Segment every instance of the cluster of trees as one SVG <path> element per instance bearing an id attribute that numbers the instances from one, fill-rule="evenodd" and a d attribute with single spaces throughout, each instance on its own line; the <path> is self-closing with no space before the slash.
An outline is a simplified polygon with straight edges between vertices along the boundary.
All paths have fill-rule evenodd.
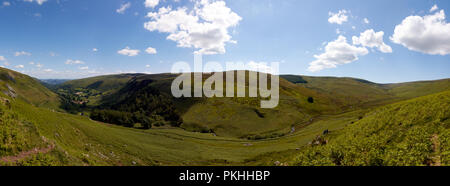
<path id="1" fill-rule="evenodd" d="M 135 123 L 140 123 L 145 128 L 151 128 L 152 125 L 159 126 L 169 124 L 174 127 L 178 127 L 182 124 L 182 120 L 177 112 L 170 96 L 162 94 L 160 91 L 148 84 L 152 82 L 144 81 L 139 82 L 135 81 L 128 84 L 123 90 L 119 91 L 119 95 L 114 96 L 119 97 L 126 95 L 121 101 L 110 106 L 104 106 L 104 109 L 100 110 L 95 110 L 92 112 L 90 117 L 95 120 L 129 127 L 133 127 Z"/>
<path id="2" fill-rule="evenodd" d="M 137 112 L 133 113 L 121 111 L 111 110 L 94 110 L 90 115 L 91 119 L 108 123 L 114 124 L 121 125 L 125 127 L 134 127 L 134 125 L 138 123 L 141 124 L 142 128 L 146 129 L 150 129 L 151 128 L 153 123 L 160 122 L 162 121 L 157 121 L 157 119 L 158 118 L 145 116 L 143 113 Z"/>

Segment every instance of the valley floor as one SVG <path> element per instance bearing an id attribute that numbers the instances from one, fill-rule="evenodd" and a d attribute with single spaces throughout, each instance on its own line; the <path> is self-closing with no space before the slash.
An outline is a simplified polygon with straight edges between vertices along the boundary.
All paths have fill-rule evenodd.
<path id="1" fill-rule="evenodd" d="M 11 109 L 17 111 L 19 120 L 33 123 L 36 127 L 40 134 L 56 145 L 50 154 L 53 156 L 51 164 L 74 165 L 240 165 L 244 164 L 255 165 L 270 165 L 279 160 L 263 158 L 257 161 L 255 157 L 261 156 L 266 157 L 275 152 L 295 151 L 305 145 L 326 129 L 332 133 L 357 120 L 362 111 L 330 116 L 322 116 L 307 124 L 296 128 L 294 132 L 283 137 L 253 141 L 227 137 L 219 137 L 209 134 L 190 132 L 177 128 L 142 130 L 122 127 L 93 121 L 87 117 L 64 113 L 49 109 L 35 107 L 17 100 Z M 16 162 L 7 162 L 9 158 L 5 158 L 4 163 L 18 163 Z M 41 154 L 50 152 L 39 152 Z"/>

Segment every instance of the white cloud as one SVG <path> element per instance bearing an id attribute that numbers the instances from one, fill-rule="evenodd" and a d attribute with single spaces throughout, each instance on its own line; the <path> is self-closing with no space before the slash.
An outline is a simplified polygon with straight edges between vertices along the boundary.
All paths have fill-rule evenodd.
<path id="1" fill-rule="evenodd" d="M 97 52 L 99 50 L 97 48 L 93 48 L 92 50 L 93 52 Z"/>
<path id="2" fill-rule="evenodd" d="M 129 8 L 131 7 L 131 3 L 129 2 L 126 3 L 121 5 L 120 8 L 116 10 L 117 13 L 122 14 Z"/>
<path id="3" fill-rule="evenodd" d="M 28 63 L 31 65 L 34 65 L 36 63 L 32 61 Z"/>
<path id="4" fill-rule="evenodd" d="M 386 44 L 385 44 L 383 40 L 384 32 L 382 31 L 376 32 L 372 29 L 369 29 L 361 33 L 359 37 L 353 36 L 352 38 L 354 46 L 355 45 L 361 45 L 365 47 L 367 47 L 374 48 L 374 47 L 378 48 L 378 50 L 384 53 L 392 53 L 392 48 Z"/>
<path id="5" fill-rule="evenodd" d="M 227 7 L 225 1 L 217 1 L 211 2 L 207 0 L 203 0 L 199 1 L 196 1 L 193 10 L 183 7 L 174 10 L 170 7 L 165 7 L 159 8 L 158 12 L 150 12 L 146 15 L 152 20 L 145 23 L 144 26 L 148 31 L 158 31 L 164 33 L 169 33 L 167 39 L 177 42 L 177 47 L 193 48 L 198 49 L 195 53 L 208 54 L 222 54 L 226 52 L 225 47 L 226 43 L 236 43 L 228 32 L 229 28 L 237 26 L 242 19 L 240 16 Z"/>
<path id="6" fill-rule="evenodd" d="M 53 72 L 53 70 L 51 69 L 45 69 L 42 71 L 47 72 Z"/>
<path id="7" fill-rule="evenodd" d="M 276 74 L 275 73 L 272 68 L 273 67 L 268 66 L 266 62 L 260 62 L 250 61 L 250 62 L 246 64 L 248 69 L 246 70 L 256 71 L 266 73 Z"/>
<path id="8" fill-rule="evenodd" d="M 429 11 L 429 12 L 433 12 L 437 10 L 438 10 L 438 6 L 436 4 L 433 6 L 432 7 Z"/>
<path id="9" fill-rule="evenodd" d="M 31 53 L 23 51 L 19 51 L 21 52 L 15 52 L 15 54 L 13 54 L 17 57 L 18 56 L 31 56 Z"/>
<path id="10" fill-rule="evenodd" d="M 144 67 L 149 68 L 150 68 L 150 64 L 149 66 L 148 64 Z"/>
<path id="11" fill-rule="evenodd" d="M 24 68 L 24 65 L 16 65 L 15 68 Z"/>
<path id="12" fill-rule="evenodd" d="M 12 5 L 9 3 L 11 2 L 6 1 L 5 1 L 1 4 L 5 7 Z"/>
<path id="13" fill-rule="evenodd" d="M 149 47 L 145 50 L 148 54 L 156 54 L 157 52 L 155 48 Z"/>
<path id="14" fill-rule="evenodd" d="M 67 60 L 66 60 L 65 64 L 69 65 L 76 64 L 84 64 L 84 62 L 80 60 L 75 60 L 69 59 Z"/>
<path id="15" fill-rule="evenodd" d="M 4 56 L 0 56 L 0 61 L 6 61 L 6 58 Z"/>
<path id="16" fill-rule="evenodd" d="M 363 20 L 365 24 L 369 24 L 371 22 L 366 18 L 363 19 Z"/>
<path id="17" fill-rule="evenodd" d="M 55 57 L 57 54 L 53 52 L 51 52 L 48 54 L 52 57 Z"/>
<path id="18" fill-rule="evenodd" d="M 37 68 L 42 68 L 44 66 L 42 64 L 38 63 L 36 65 Z"/>
<path id="19" fill-rule="evenodd" d="M 339 36 L 337 40 L 328 43 L 325 48 L 325 52 L 319 55 L 313 55 L 317 59 L 310 63 L 308 70 L 312 72 L 316 72 L 328 68 L 336 68 L 337 65 L 346 64 L 350 63 L 359 59 L 358 56 L 363 56 L 368 54 L 368 50 L 364 47 L 358 47 L 348 44 L 344 36 Z"/>
<path id="20" fill-rule="evenodd" d="M 395 43 L 400 44 L 412 51 L 416 51 L 428 54 L 435 55 L 445 55 L 450 54 L 450 23 L 446 23 L 444 9 L 432 15 L 418 16 L 409 16 L 404 19 L 401 24 L 400 24 L 395 27 L 394 34 L 389 38 Z"/>
<path id="21" fill-rule="evenodd" d="M 41 5 L 49 0 L 23 0 L 26 2 L 35 2 L 40 5 Z"/>
<path id="22" fill-rule="evenodd" d="M 122 55 L 131 56 L 137 56 L 140 52 L 140 50 L 136 50 L 130 49 L 127 45 L 127 47 L 123 49 L 118 51 L 117 53 Z"/>
<path id="23" fill-rule="evenodd" d="M 83 66 L 85 67 L 79 67 L 80 70 L 88 70 L 90 68 L 87 66 Z"/>
<path id="24" fill-rule="evenodd" d="M 348 21 L 348 16 L 346 14 L 348 13 L 347 10 L 339 10 L 339 12 L 337 13 L 329 12 L 329 16 L 330 16 L 328 20 L 329 23 L 341 24 Z"/>
<path id="25" fill-rule="evenodd" d="M 145 6 L 145 7 L 149 8 L 153 8 L 157 6 L 159 4 L 159 0 L 145 0 L 144 4 Z"/>

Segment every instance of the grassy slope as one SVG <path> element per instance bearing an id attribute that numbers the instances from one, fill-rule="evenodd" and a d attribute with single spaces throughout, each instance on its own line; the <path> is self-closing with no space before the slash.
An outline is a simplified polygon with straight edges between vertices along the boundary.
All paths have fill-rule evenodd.
<path id="1" fill-rule="evenodd" d="M 280 105 L 274 109 L 259 109 L 259 98 L 238 98 L 234 99 L 226 98 L 192 99 L 175 99 L 175 103 L 181 112 L 185 123 L 182 127 L 192 130 L 193 126 L 212 129 L 219 136 L 265 138 L 287 134 L 293 126 L 302 126 L 312 118 L 322 114 L 332 114 L 341 113 L 345 110 L 349 111 L 383 105 L 402 100 L 434 93 L 450 89 L 450 79 L 426 82 L 418 82 L 399 84 L 391 84 L 387 85 L 374 83 L 359 79 L 349 78 L 319 77 L 289 76 L 281 76 L 280 81 Z M 152 86 L 169 95 L 171 82 L 177 75 L 165 74 L 157 74 L 155 75 L 140 75 L 137 79 L 141 81 L 149 79 L 156 80 L 148 86 Z M 117 95 L 108 100 L 118 100 L 125 95 Z M 308 96 L 314 98 L 313 104 L 307 102 Z M 257 112 L 264 114 L 262 118 Z"/>
<path id="2" fill-rule="evenodd" d="M 450 90 L 446 92 L 435 94 L 385 106 L 375 110 L 366 115 L 363 119 L 337 133 L 329 137 L 329 144 L 309 147 L 305 148 L 293 162 L 300 165 L 450 165 L 450 119 Z"/>
<path id="3" fill-rule="evenodd" d="M 120 74 L 118 75 L 109 75 L 99 76 L 81 79 L 67 81 L 62 84 L 61 83 L 58 87 L 63 88 L 61 87 L 74 88 L 87 88 L 89 87 L 96 90 L 105 92 L 106 91 L 116 90 L 122 87 L 133 77 L 141 75 L 142 74 Z"/>
<path id="4" fill-rule="evenodd" d="M 259 155 L 275 151 L 283 151 L 297 148 L 307 143 L 311 137 L 324 130 L 324 126 L 307 126 L 304 131 L 288 135 L 284 137 L 267 140 L 253 141 L 222 137 L 216 137 L 210 134 L 204 134 L 189 132 L 179 129 L 162 129 L 142 130 L 119 127 L 93 121 L 86 117 L 64 113 L 38 104 L 30 104 L 30 98 L 26 99 L 21 93 L 28 90 L 28 94 L 39 94 L 40 89 L 29 89 L 21 90 L 21 86 L 14 84 L 35 85 L 35 80 L 24 75 L 14 74 L 14 82 L 7 82 L 17 90 L 19 97 L 15 99 L 0 93 L 1 100 L 9 100 L 10 109 L 4 101 L 1 107 L 5 111 L 2 120 L 3 149 L 1 157 L 14 157 L 36 148 L 43 148 L 51 144 L 56 145 L 49 153 L 43 153 L 25 157 L 18 162 L 2 163 L 12 165 L 133 165 L 133 161 L 139 165 L 175 165 L 236 164 Z M 163 82 L 159 81 L 155 86 L 163 86 Z M 47 91 L 46 89 L 37 85 L 37 87 Z M 5 88 L 6 84 L 1 87 Z"/>
<path id="5" fill-rule="evenodd" d="M 292 126 L 300 125 L 308 121 L 314 116 L 324 112 L 334 112 L 338 109 L 331 103 L 329 98 L 314 91 L 291 83 L 281 78 L 280 83 L 280 103 L 278 107 L 274 109 L 259 109 L 260 98 L 220 98 L 198 99 L 173 99 L 179 111 L 181 111 L 184 122 L 183 128 L 191 129 L 197 127 L 205 127 L 211 129 L 217 134 L 221 136 L 236 137 L 249 137 L 264 138 L 282 135 L 288 133 Z M 150 79 L 154 81 L 149 84 L 164 93 L 170 95 L 170 88 L 172 80 L 178 75 L 164 74 L 156 75 L 144 75 L 136 77 L 138 81 L 144 81 Z M 106 96 L 103 102 L 110 102 L 119 101 L 131 92 L 118 91 L 118 94 L 113 94 L 110 96 Z M 306 99 L 310 96 L 317 98 L 315 103 L 308 103 Z M 207 75 L 203 77 L 206 79 Z"/>
<path id="6" fill-rule="evenodd" d="M 224 164 L 273 165 L 273 162 L 278 160 L 285 161 L 287 156 L 282 155 L 286 152 L 290 155 L 298 153 L 295 149 L 304 146 L 323 131 L 329 129 L 332 135 L 339 134 L 339 130 L 357 121 L 359 116 L 370 110 L 355 111 L 336 115 L 329 115 L 315 116 L 313 122 L 306 122 L 296 126 L 296 132 L 279 138 L 252 141 L 226 137 L 215 137 L 210 134 L 204 134 L 189 132 L 179 129 L 152 129 L 147 131 L 119 127 L 91 121 L 86 117 L 62 113 L 43 107 L 32 106 L 25 98 L 19 98 L 12 102 L 12 113 L 17 114 L 18 122 L 28 123 L 30 127 L 35 128 L 34 134 L 30 132 L 30 136 L 43 136 L 50 142 L 37 141 L 37 146 L 43 146 L 47 143 L 53 143 L 57 146 L 51 153 L 36 156 L 29 159 L 30 164 L 83 165 L 132 165 L 133 161 L 142 165 L 187 165 Z M 323 93 L 318 94 L 313 90 L 282 80 L 282 100 L 294 103 L 297 99 L 302 100 L 308 96 L 313 95 L 320 102 L 330 98 Z M 153 86 L 158 86 L 162 89 L 166 88 L 171 77 L 165 76 L 152 75 L 152 78 L 158 79 Z M 314 113 L 314 109 L 325 110 L 312 104 L 310 108 L 302 108 L 304 112 Z M 210 99 L 206 104 L 215 103 L 218 99 Z M 187 113 L 192 109 L 192 104 L 188 104 Z M 241 109 L 243 105 L 238 105 L 235 109 Z M 20 151 L 9 152 L 13 155 Z M 196 101 L 195 104 L 204 104 Z M 444 83 L 440 88 L 448 84 Z"/>
<path id="7" fill-rule="evenodd" d="M 0 67 L 0 91 L 4 93 L 5 91 L 8 92 L 10 91 L 8 87 L 9 86 L 14 90 L 11 90 L 17 94 L 18 98 L 22 99 L 31 104 L 38 106 L 50 108 L 55 109 L 59 109 L 59 96 L 42 85 L 35 79 L 23 74 L 7 69 Z"/>
<path id="8" fill-rule="evenodd" d="M 95 122 L 85 117 L 56 112 L 49 109 L 35 107 L 18 100 L 13 103 L 13 109 L 19 117 L 31 122 L 38 130 L 40 134 L 56 144 L 59 154 L 63 154 L 58 163 L 70 165 L 132 165 L 133 161 L 141 165 L 174 165 L 237 164 L 258 155 L 276 151 L 283 151 L 300 147 L 304 145 L 316 135 L 321 133 L 325 129 L 334 127 L 339 128 L 344 126 L 357 119 L 357 116 L 350 115 L 329 124 L 334 126 L 327 127 L 327 123 L 307 126 L 302 131 L 280 138 L 257 141 L 252 141 L 221 137 L 215 137 L 210 134 L 205 134 L 189 132 L 179 129 L 160 129 L 142 130 L 126 128 Z"/>
<path id="9" fill-rule="evenodd" d="M 436 93 L 441 92 L 446 90 L 450 90 L 450 79 L 437 80 L 433 81 L 410 82 L 406 83 L 390 84 L 379 84 L 360 79 L 350 78 L 324 77 L 297 76 L 293 75 L 285 75 L 286 78 L 300 86 L 318 91 L 318 92 L 329 96 L 333 101 L 344 109 L 368 108 L 369 107 L 383 105 L 399 101 Z"/>

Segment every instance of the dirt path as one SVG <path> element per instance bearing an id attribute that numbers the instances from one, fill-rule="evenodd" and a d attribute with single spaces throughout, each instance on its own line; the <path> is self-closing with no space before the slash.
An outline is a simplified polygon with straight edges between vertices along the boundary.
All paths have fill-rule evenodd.
<path id="1" fill-rule="evenodd" d="M 441 166 L 440 148 L 440 144 L 439 137 L 437 134 L 433 134 L 431 138 L 432 145 L 432 149 L 435 155 L 432 157 L 431 158 L 432 161 L 431 166 Z"/>
<path id="2" fill-rule="evenodd" d="M 17 162 L 20 160 L 26 159 L 27 158 L 33 155 L 41 153 L 47 153 L 54 149 L 55 147 L 55 145 L 54 144 L 50 144 L 45 148 L 35 148 L 31 150 L 22 152 L 15 156 L 8 156 L 2 157 L 1 156 L 0 161 L 5 162 Z"/>

